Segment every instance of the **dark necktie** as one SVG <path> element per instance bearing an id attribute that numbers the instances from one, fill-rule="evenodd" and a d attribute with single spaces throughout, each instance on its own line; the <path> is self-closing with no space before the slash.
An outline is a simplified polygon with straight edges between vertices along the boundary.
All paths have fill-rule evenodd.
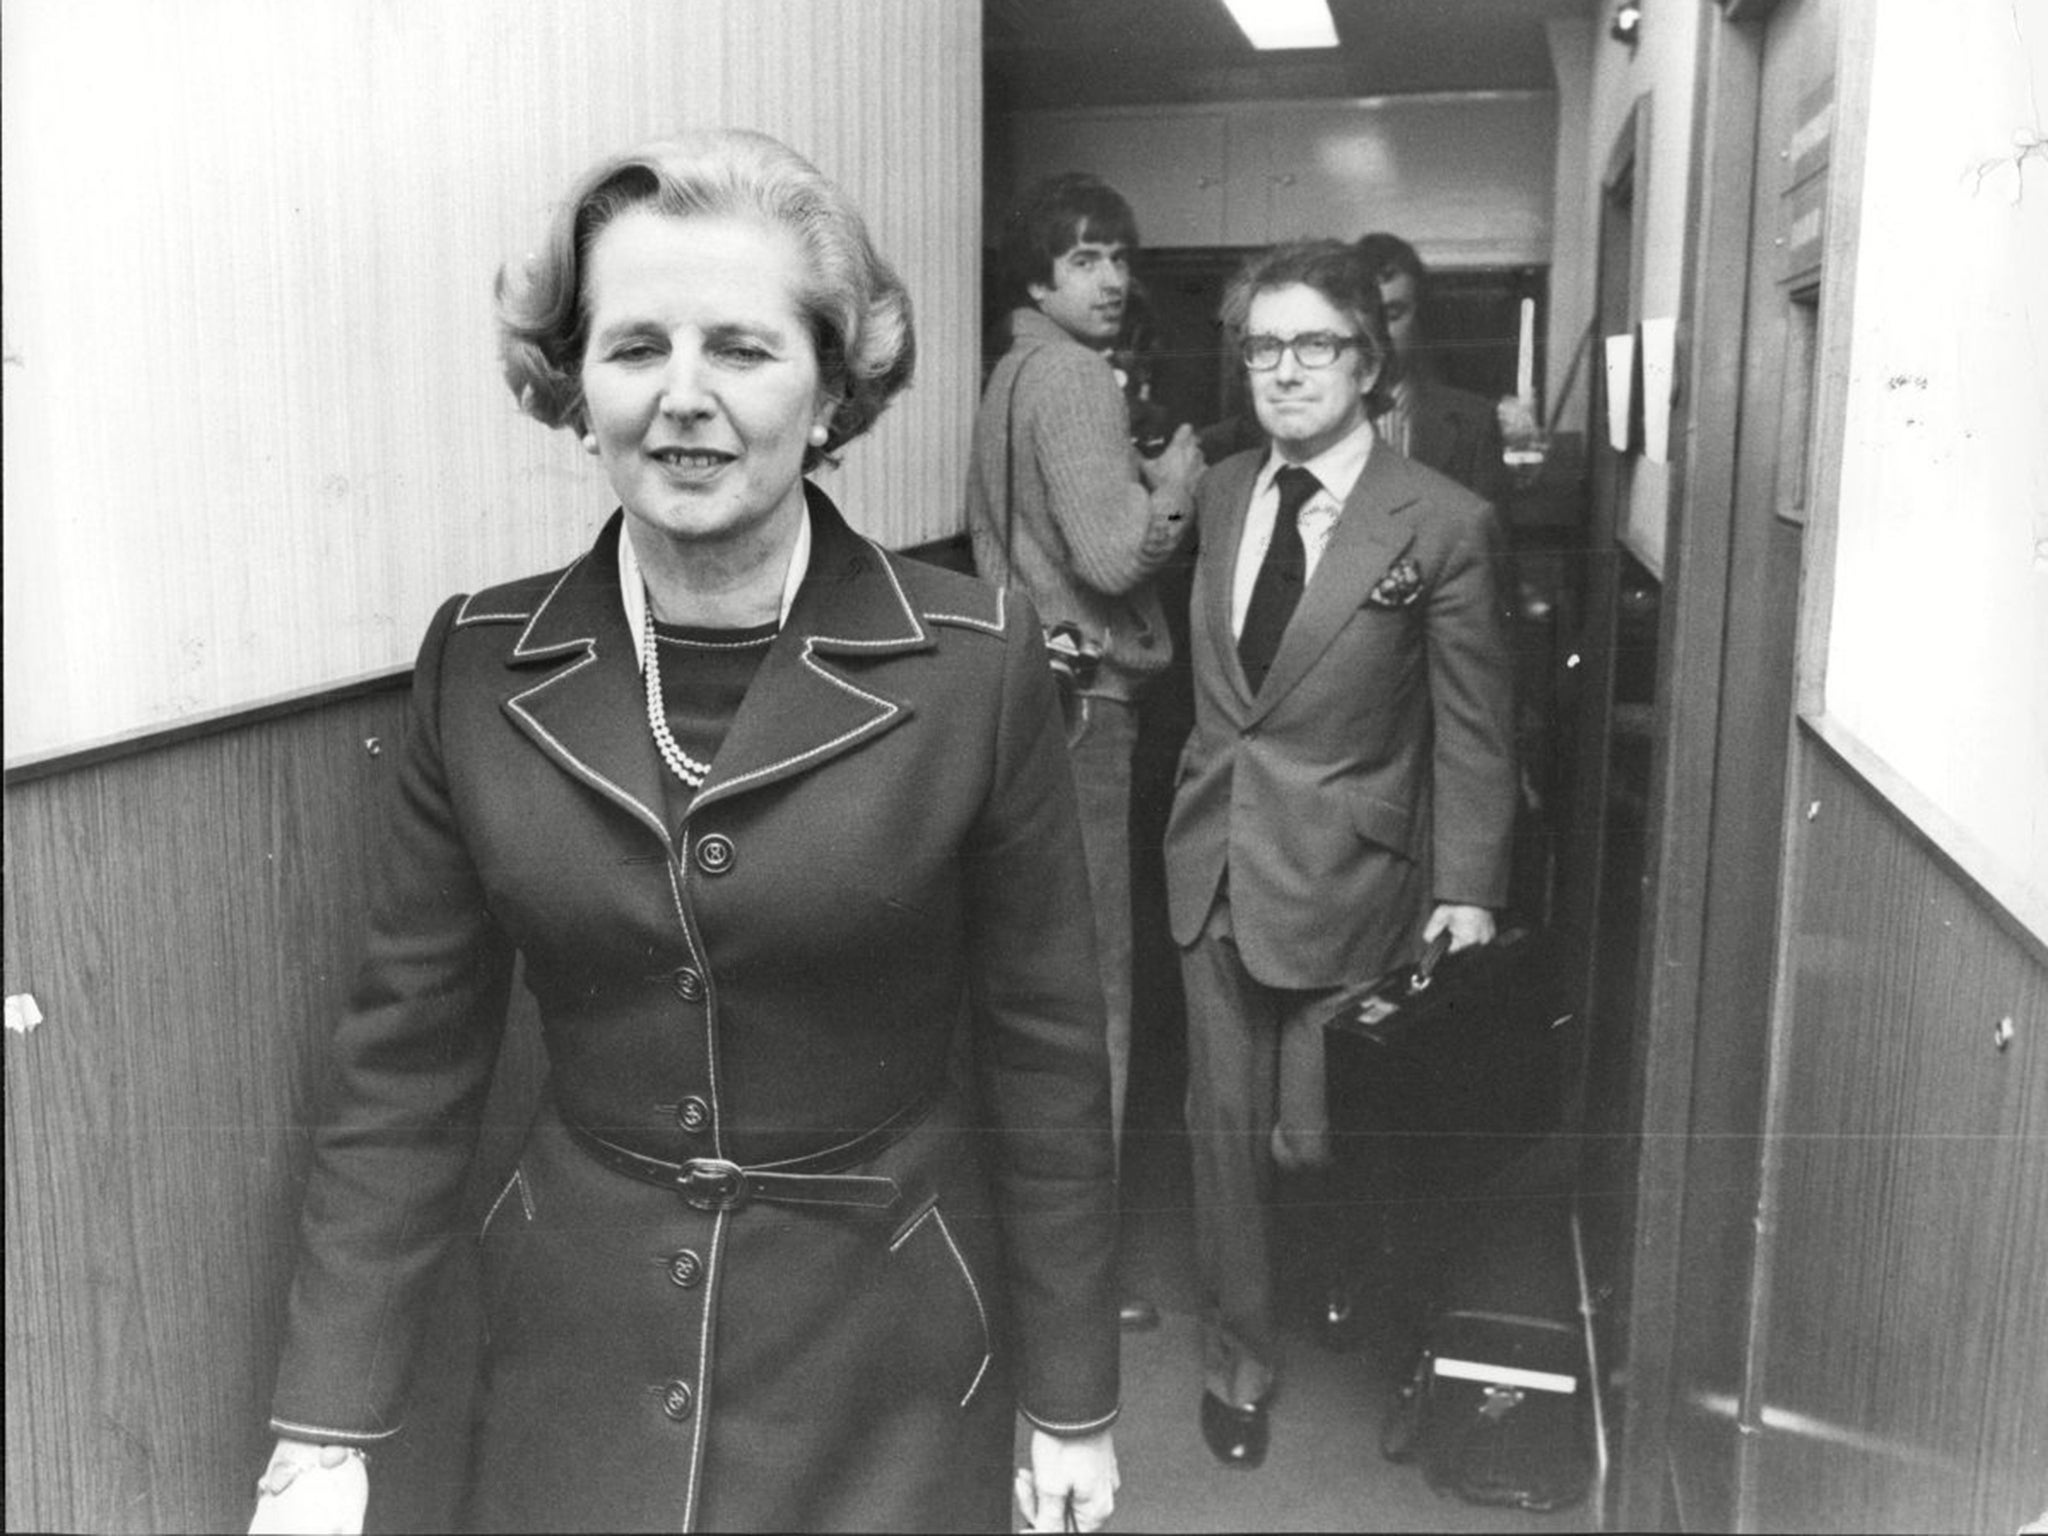
<path id="1" fill-rule="evenodd" d="M 1300 510 L 1321 487 L 1314 475 L 1296 465 L 1282 468 L 1274 480 L 1280 497 L 1272 535 L 1256 578 L 1238 642 L 1240 660 L 1252 692 L 1256 694 L 1269 671 L 1306 581 L 1306 557 L 1298 523 Z"/>

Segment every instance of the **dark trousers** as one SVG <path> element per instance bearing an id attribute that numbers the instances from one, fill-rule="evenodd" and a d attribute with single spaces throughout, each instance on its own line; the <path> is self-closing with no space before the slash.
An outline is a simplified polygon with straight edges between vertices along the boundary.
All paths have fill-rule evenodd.
<path id="1" fill-rule="evenodd" d="M 1291 1164 L 1313 1166 L 1328 1158 L 1321 1022 L 1340 988 L 1290 989 L 1265 986 L 1246 971 L 1236 943 L 1226 893 L 1213 907 L 1202 931 L 1181 956 L 1189 1035 L 1186 1119 L 1191 1147 L 1197 1254 L 1203 1295 L 1202 1344 L 1204 1389 L 1233 1404 L 1247 1406 L 1265 1397 L 1278 1380 L 1281 1351 L 1272 1276 L 1276 1150 Z"/>

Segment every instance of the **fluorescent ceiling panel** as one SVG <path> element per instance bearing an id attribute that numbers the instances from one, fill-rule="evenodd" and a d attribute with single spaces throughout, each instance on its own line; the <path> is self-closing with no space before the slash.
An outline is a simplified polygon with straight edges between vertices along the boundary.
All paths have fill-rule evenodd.
<path id="1" fill-rule="evenodd" d="M 1340 46 L 1326 0 L 1223 0 L 1224 4 L 1253 47 L 1260 50 L 1328 48 Z"/>

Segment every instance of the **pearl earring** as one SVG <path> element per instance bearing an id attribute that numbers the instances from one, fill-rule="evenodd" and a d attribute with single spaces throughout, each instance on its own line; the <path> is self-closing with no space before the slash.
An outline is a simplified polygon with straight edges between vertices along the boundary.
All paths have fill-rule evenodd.
<path id="1" fill-rule="evenodd" d="M 808 435 L 810 444 L 815 447 L 822 448 L 828 440 L 829 432 L 826 424 L 820 423 L 813 425 Z"/>
<path id="2" fill-rule="evenodd" d="M 594 455 L 598 452 L 598 440 L 594 432 L 586 432 L 581 436 L 580 441 L 585 451 Z"/>

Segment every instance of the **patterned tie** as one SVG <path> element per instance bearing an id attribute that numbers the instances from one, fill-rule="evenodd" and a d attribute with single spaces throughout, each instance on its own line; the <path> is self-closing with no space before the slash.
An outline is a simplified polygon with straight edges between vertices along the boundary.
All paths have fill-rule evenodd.
<path id="1" fill-rule="evenodd" d="M 1256 578 L 1238 642 L 1240 660 L 1252 692 L 1256 695 L 1269 671 L 1306 580 L 1306 557 L 1298 523 L 1300 510 L 1321 487 L 1314 475 L 1296 465 L 1282 468 L 1274 479 L 1280 498 L 1272 535 Z"/>

